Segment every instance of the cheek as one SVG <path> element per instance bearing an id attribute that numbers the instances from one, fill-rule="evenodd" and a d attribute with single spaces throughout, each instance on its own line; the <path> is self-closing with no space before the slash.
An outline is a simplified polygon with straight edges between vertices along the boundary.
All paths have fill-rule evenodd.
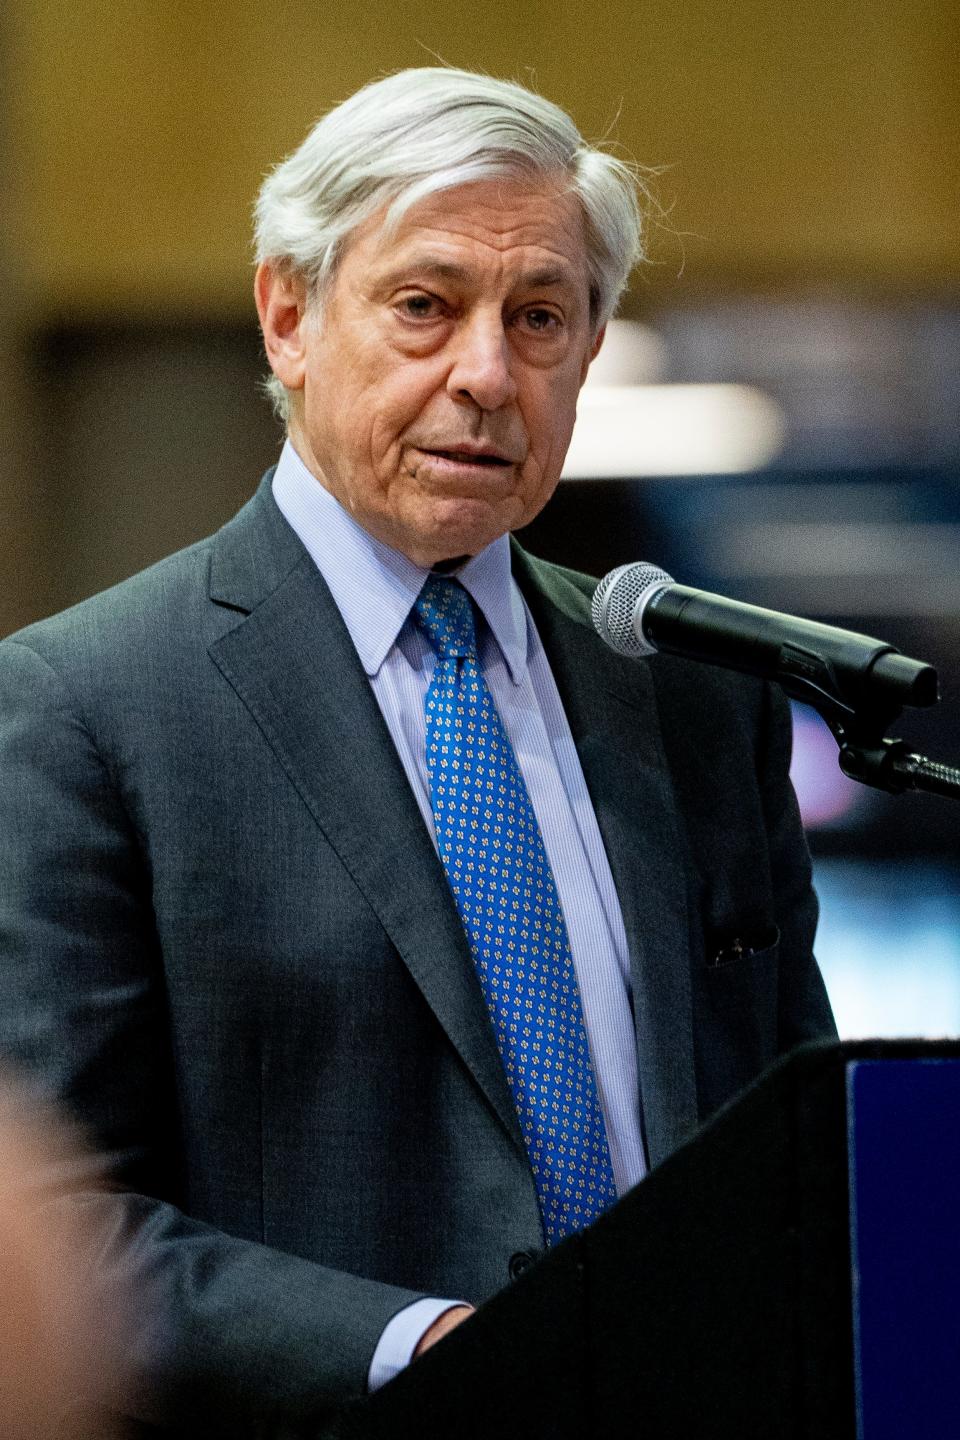
<path id="1" fill-rule="evenodd" d="M 534 395 L 525 413 L 530 449 L 525 473 L 529 468 L 531 484 L 555 483 L 565 457 L 576 417 L 576 402 L 580 387 L 572 382 L 559 389 L 552 387 Z"/>
<path id="2" fill-rule="evenodd" d="M 409 364 L 380 379 L 363 395 L 362 410 L 369 440 L 369 455 L 372 462 L 387 469 L 395 469 L 401 462 L 404 436 L 428 409 L 437 389 L 430 376 Z"/>

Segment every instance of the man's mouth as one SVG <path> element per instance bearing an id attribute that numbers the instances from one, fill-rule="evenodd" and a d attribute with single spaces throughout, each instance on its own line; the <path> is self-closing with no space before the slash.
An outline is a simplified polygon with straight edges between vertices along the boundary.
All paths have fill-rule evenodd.
<path id="1" fill-rule="evenodd" d="M 478 452 L 459 450 L 451 450 L 431 449 L 424 452 L 435 457 L 461 464 L 478 465 L 490 467 L 505 467 L 514 463 L 507 458 L 493 452 Z"/>

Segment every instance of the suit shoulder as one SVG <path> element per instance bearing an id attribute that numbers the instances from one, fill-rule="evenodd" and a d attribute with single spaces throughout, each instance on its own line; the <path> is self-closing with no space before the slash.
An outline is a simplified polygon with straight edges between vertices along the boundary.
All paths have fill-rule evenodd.
<path id="1" fill-rule="evenodd" d="M 252 594 L 267 591 L 298 560 L 301 548 L 273 502 L 269 486 L 272 472 L 267 473 L 254 497 L 217 532 L 164 558 L 127 579 L 55 615 L 35 623 L 9 637 L 9 642 L 32 648 L 57 669 L 62 664 L 74 670 L 85 661 L 109 668 L 118 657 L 146 656 L 174 641 L 182 653 L 195 645 L 207 646 L 218 628 L 231 623 L 232 611 L 254 608 L 238 588 L 223 584 L 222 576 L 235 573 L 255 576 Z M 222 617 L 217 619 L 209 602 L 215 591 L 224 591 Z"/>
<path id="2" fill-rule="evenodd" d="M 75 656 L 88 649 L 107 650 L 121 638 L 125 649 L 146 631 L 155 630 L 161 617 L 175 608 L 186 622 L 188 612 L 206 592 L 212 537 L 208 537 L 155 563 L 134 575 L 49 617 L 35 622 L 8 637 L 2 644 L 21 644 L 35 651 L 53 665 L 61 657 Z"/>
<path id="3" fill-rule="evenodd" d="M 744 717 L 756 717 L 762 708 L 765 689 L 763 681 L 716 666 L 667 654 L 656 654 L 639 661 L 618 656 L 610 649 L 609 653 L 628 675 L 635 672 L 638 665 L 648 668 L 663 718 L 674 720 L 714 717 L 718 724 L 734 714 Z M 521 587 L 534 592 L 537 599 L 554 605 L 570 618 L 589 629 L 597 644 L 604 644 L 593 627 L 591 610 L 593 594 L 599 582 L 597 577 L 532 556 L 514 540 L 512 545 L 514 570 Z"/>
<path id="4" fill-rule="evenodd" d="M 658 689 L 665 697 L 683 698 L 685 704 L 691 691 L 701 693 L 706 703 L 720 703 L 754 708 L 768 685 L 762 679 L 706 662 L 663 653 L 651 655 L 648 662 Z"/>
<path id="5" fill-rule="evenodd" d="M 526 585 L 534 588 L 547 600 L 573 619 L 591 624 L 590 616 L 592 597 L 599 580 L 585 573 L 544 560 L 525 551 L 516 541 L 511 541 L 513 569 L 522 589 Z"/>

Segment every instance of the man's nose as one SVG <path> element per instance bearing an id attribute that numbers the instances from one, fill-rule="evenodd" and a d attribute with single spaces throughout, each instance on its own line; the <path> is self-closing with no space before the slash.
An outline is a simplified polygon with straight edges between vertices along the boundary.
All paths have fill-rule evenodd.
<path id="1" fill-rule="evenodd" d="M 493 411 L 511 402 L 517 395 L 517 387 L 512 368 L 512 357 L 507 334 L 501 317 L 477 315 L 463 324 L 456 335 L 454 357 L 447 384 L 448 392 L 455 398 L 470 399 L 483 410 Z"/>

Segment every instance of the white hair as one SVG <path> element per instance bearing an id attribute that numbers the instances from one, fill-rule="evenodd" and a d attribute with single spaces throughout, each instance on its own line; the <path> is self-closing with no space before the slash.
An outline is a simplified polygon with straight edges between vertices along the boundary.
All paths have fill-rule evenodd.
<path id="1" fill-rule="evenodd" d="M 556 105 L 517 84 L 453 68 L 407 69 L 367 85 L 323 116 L 298 149 L 266 176 L 255 205 L 255 249 L 257 262 L 268 260 L 305 280 L 310 297 L 319 300 L 351 232 L 386 205 L 386 226 L 395 226 L 410 207 L 432 194 L 469 183 L 499 177 L 540 179 L 564 175 L 584 214 L 592 321 L 597 330 L 613 315 L 630 273 L 642 254 L 642 218 L 637 193 L 645 189 L 639 169 L 585 142 L 570 117 Z M 282 420 L 289 417 L 289 394 L 273 374 L 265 385 Z"/>

